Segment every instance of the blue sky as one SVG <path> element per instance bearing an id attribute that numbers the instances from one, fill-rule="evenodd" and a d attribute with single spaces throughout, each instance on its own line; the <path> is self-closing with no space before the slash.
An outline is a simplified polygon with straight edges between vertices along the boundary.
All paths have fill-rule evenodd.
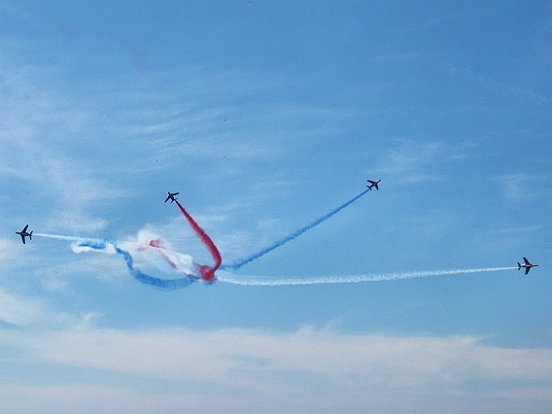
<path id="1" fill-rule="evenodd" d="M 392 413 L 547 413 L 552 408 L 551 244 L 552 8 L 549 2 L 285 2 L 251 1 L 191 2 L 61 2 L 5 1 L 0 4 L 0 302 L 0 409 L 7 413 L 123 412 L 150 413 L 333 413 L 337 411 Z M 253 287 L 200 283 L 169 293 L 139 283 L 129 275 L 122 257 L 89 253 L 74 254 L 68 242 L 36 237 L 24 247 L 14 232 L 28 222 L 34 231 L 129 241 L 144 229 L 162 235 L 181 251 L 204 263 L 210 259 L 174 205 L 163 205 L 167 190 L 180 191 L 180 200 L 220 248 L 227 263 L 280 239 L 363 191 L 366 178 L 382 178 L 381 187 L 306 234 L 239 270 L 239 274 L 299 278 L 446 269 L 512 266 L 525 255 L 541 266 L 525 277 L 517 270 L 372 283 L 277 287 Z"/>

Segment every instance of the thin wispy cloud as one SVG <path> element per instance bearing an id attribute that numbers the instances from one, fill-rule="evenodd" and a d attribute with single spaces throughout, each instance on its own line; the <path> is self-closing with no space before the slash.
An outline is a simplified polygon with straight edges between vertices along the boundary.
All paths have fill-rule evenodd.
<path id="1" fill-rule="evenodd" d="M 539 176 L 533 174 L 521 173 L 512 173 L 494 177 L 493 181 L 498 184 L 504 196 L 508 201 L 515 202 L 526 202 L 535 200 L 544 197 L 550 193 L 546 184 L 546 183 L 550 181 L 547 177 Z"/>
<path id="2" fill-rule="evenodd" d="M 552 102 L 549 97 L 527 89 L 507 83 L 498 81 L 492 78 L 484 76 L 466 68 L 462 68 L 451 64 L 448 67 L 448 71 L 451 76 L 457 77 L 473 84 L 476 86 L 483 88 L 492 93 L 497 95 L 516 99 L 522 102 L 538 105 L 548 105 Z"/>
<path id="3" fill-rule="evenodd" d="M 11 292 L 4 288 L 0 287 L 0 320 L 8 324 L 23 328 L 35 327 L 40 327 L 44 328 L 51 327 L 59 327 L 76 326 L 81 318 L 76 318 L 66 313 L 55 311 L 45 300 L 38 298 L 34 298 Z"/>
<path id="4" fill-rule="evenodd" d="M 441 173 L 435 173 L 437 167 L 466 159 L 469 155 L 472 145 L 468 143 L 454 144 L 449 144 L 437 141 L 419 141 L 407 139 L 395 139 L 396 143 L 393 148 L 382 155 L 379 165 L 376 169 L 383 175 L 391 177 L 401 182 L 410 184 L 444 180 L 446 177 Z"/>
<path id="5" fill-rule="evenodd" d="M 125 197 L 128 193 L 109 181 L 101 179 L 93 163 L 74 154 L 82 141 L 78 135 L 88 133 L 84 128 L 91 123 L 89 119 L 93 114 L 83 115 L 84 110 L 77 107 L 72 110 L 67 108 L 58 92 L 50 94 L 50 89 L 44 86 L 46 76 L 39 71 L 30 70 L 16 76 L 10 71 L 4 73 L 6 88 L 10 91 L 0 105 L 6 115 L 0 123 L 4 129 L 3 146 L 5 150 L 0 155 L 1 170 L 7 179 L 23 184 L 34 200 L 39 200 L 50 205 L 63 214 L 49 214 L 44 210 L 43 226 L 63 228 L 69 231 L 91 231 L 103 229 L 106 224 L 106 218 L 94 216 L 91 212 L 95 203 L 104 202 L 113 198 Z M 69 142 L 69 145 L 60 146 L 58 142 Z M 52 130 L 58 131 L 54 136 Z"/>

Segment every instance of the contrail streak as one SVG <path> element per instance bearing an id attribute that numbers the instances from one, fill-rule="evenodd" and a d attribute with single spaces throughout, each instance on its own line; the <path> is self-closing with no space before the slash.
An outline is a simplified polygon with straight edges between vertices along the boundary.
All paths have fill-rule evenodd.
<path id="1" fill-rule="evenodd" d="M 307 285 L 330 284 L 340 284 L 390 281 L 439 276 L 444 276 L 504 271 L 517 269 L 517 267 L 494 267 L 490 268 L 455 269 L 445 270 L 421 271 L 394 273 L 332 276 L 326 276 L 306 278 L 287 278 L 259 276 L 244 276 L 222 271 L 217 272 L 217 278 L 220 282 L 244 286 L 286 286 Z"/>
<path id="2" fill-rule="evenodd" d="M 322 223 L 330 218 L 356 201 L 368 192 L 370 190 L 364 190 L 364 191 L 328 213 L 309 224 L 299 229 L 287 236 L 277 241 L 271 245 L 262 249 L 259 251 L 243 258 L 236 260 L 235 263 L 222 265 L 220 269 L 230 269 L 237 270 L 243 266 L 261 257 L 275 249 L 283 245 Z"/>
<path id="3" fill-rule="evenodd" d="M 62 235 L 58 234 L 38 233 L 34 232 L 32 236 L 36 236 L 48 238 L 62 240 L 80 242 L 91 242 L 97 244 L 112 242 L 110 239 L 105 239 L 93 238 L 74 236 Z"/>

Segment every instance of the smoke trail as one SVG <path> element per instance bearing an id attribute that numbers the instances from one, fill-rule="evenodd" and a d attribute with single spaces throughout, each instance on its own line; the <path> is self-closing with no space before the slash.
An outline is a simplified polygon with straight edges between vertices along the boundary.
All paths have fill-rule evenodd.
<path id="1" fill-rule="evenodd" d="M 215 281 L 215 273 L 222 263 L 222 258 L 218 249 L 212 240 L 178 201 L 176 200 L 177 205 L 195 232 L 210 252 L 214 261 L 214 266 L 202 265 L 194 262 L 192 257 L 168 249 L 159 237 L 139 232 L 136 242 L 118 242 L 107 239 L 92 238 L 43 233 L 35 233 L 36 236 L 75 242 L 72 246 L 73 251 L 77 253 L 90 250 L 112 254 L 118 254 L 122 256 L 131 275 L 138 281 L 161 289 L 172 290 L 185 287 L 201 278 L 209 283 Z M 161 278 L 148 275 L 136 267 L 135 258 L 139 258 L 140 266 L 147 264 L 158 265 L 160 257 L 165 265 L 169 265 L 171 270 L 183 274 L 183 278 L 171 279 Z"/>
<path id="2" fill-rule="evenodd" d="M 161 289 L 169 290 L 173 290 L 185 287 L 196 281 L 198 279 L 188 275 L 182 278 L 172 279 L 164 279 L 155 277 L 148 275 L 134 267 L 134 258 L 128 251 L 118 246 L 106 242 L 96 243 L 90 240 L 84 241 L 78 241 L 76 245 L 77 249 L 73 249 L 77 251 L 88 248 L 98 251 L 103 251 L 107 253 L 112 253 L 113 251 L 123 257 L 124 259 L 130 274 L 138 281 Z M 68 239 L 76 239 L 73 237 L 69 236 Z M 56 237 L 61 239 L 65 239 L 65 237 Z M 110 245 L 114 248 L 109 250 Z"/>
<path id="3" fill-rule="evenodd" d="M 100 239 L 42 233 L 36 233 L 42 237 L 71 241 L 75 242 L 72 247 L 75 252 L 92 250 L 112 254 L 118 254 L 122 256 L 131 275 L 139 282 L 165 290 L 173 290 L 185 287 L 199 280 L 200 276 L 205 279 L 201 269 L 212 270 L 214 275 L 215 268 L 195 263 L 192 257 L 168 249 L 159 238 L 146 232 L 140 232 L 136 242 L 117 243 L 106 239 Z M 497 267 L 441 270 L 352 275 L 327 276 L 304 278 L 294 278 L 270 276 L 247 276 L 219 270 L 216 276 L 219 281 L 225 283 L 244 286 L 287 286 L 358 283 L 391 281 L 440 276 L 462 275 L 513 270 L 518 268 L 510 266 L 508 267 Z M 142 262 L 148 259 L 147 252 L 158 255 L 169 265 L 172 270 L 184 275 L 184 277 L 172 279 L 160 278 L 148 275 L 136 267 L 134 256 L 140 258 Z"/>
<path id="4" fill-rule="evenodd" d="M 111 241 L 108 239 L 104 239 L 90 238 L 74 236 L 61 235 L 57 234 L 39 233 L 35 232 L 32 236 L 36 236 L 48 238 L 62 240 L 80 242 L 89 242 L 97 244 L 105 244 Z"/>
<path id="5" fill-rule="evenodd" d="M 116 246 L 116 252 L 121 255 L 122 255 L 132 276 L 140 282 L 159 288 L 167 290 L 174 290 L 188 286 L 197 280 L 197 279 L 190 276 L 176 279 L 163 279 L 154 277 L 146 274 L 135 268 L 133 264 L 133 257 L 126 251 Z"/>
<path id="6" fill-rule="evenodd" d="M 132 277 L 142 283 L 164 290 L 174 290 L 186 287 L 198 280 L 200 280 L 198 274 L 202 267 L 194 262 L 191 256 L 183 255 L 165 248 L 160 240 L 154 236 L 140 232 L 136 241 L 119 243 L 106 238 L 104 239 L 43 233 L 34 233 L 38 236 L 53 239 L 71 241 L 75 243 L 72 246 L 72 250 L 77 253 L 85 251 L 95 251 L 110 254 L 117 254 L 122 256 Z M 152 276 L 142 271 L 135 266 L 135 261 L 133 255 L 138 255 L 142 262 L 151 258 L 146 255 L 148 251 L 153 253 L 157 252 L 158 256 L 165 260 L 173 270 L 184 275 L 185 277 L 169 279 Z"/>
<path id="7" fill-rule="evenodd" d="M 391 281 L 438 276 L 444 276 L 504 271 L 517 269 L 517 267 L 495 267 L 491 268 L 457 269 L 447 270 L 421 271 L 396 273 L 353 275 L 327 276 L 308 278 L 287 278 L 256 276 L 243 276 L 223 271 L 219 271 L 218 275 L 218 281 L 226 283 L 244 286 L 287 286 L 306 285 L 329 284 L 338 284 Z"/>
<path id="8" fill-rule="evenodd" d="M 271 245 L 262 249 L 258 252 L 237 260 L 234 263 L 221 266 L 221 269 L 230 269 L 237 270 L 243 266 L 261 257 L 275 249 L 283 245 L 322 223 L 330 218 L 356 201 L 368 192 L 370 190 L 364 190 L 364 191 L 338 207 L 311 223 L 297 230 L 291 234 L 277 241 Z"/>
<path id="9" fill-rule="evenodd" d="M 188 221 L 191 226 L 207 248 L 210 252 L 212 256 L 215 263 L 213 267 L 210 267 L 206 265 L 200 266 L 200 273 L 204 280 L 208 282 L 212 282 L 215 278 L 215 274 L 216 270 L 220 267 L 222 262 L 222 258 L 220 253 L 218 249 L 212 240 L 198 224 L 181 204 L 178 200 L 175 200 L 177 205 Z"/>

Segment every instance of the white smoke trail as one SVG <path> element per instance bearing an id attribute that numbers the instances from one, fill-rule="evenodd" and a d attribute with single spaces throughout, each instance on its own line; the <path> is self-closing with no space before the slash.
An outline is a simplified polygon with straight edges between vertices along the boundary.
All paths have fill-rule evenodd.
<path id="1" fill-rule="evenodd" d="M 286 278 L 259 276 L 243 276 L 228 272 L 222 271 L 217 271 L 217 279 L 221 282 L 237 285 L 246 286 L 286 286 L 305 285 L 328 284 L 360 283 L 367 282 L 376 282 L 411 279 L 438 276 L 443 276 L 480 273 L 489 272 L 495 272 L 518 269 L 516 267 L 496 267 L 490 268 L 455 269 L 447 270 L 421 271 L 396 273 L 378 274 L 351 275 L 331 276 L 326 276 L 307 278 Z"/>
<path id="2" fill-rule="evenodd" d="M 99 244 L 104 243 L 108 243 L 111 241 L 108 239 L 103 239 L 93 238 L 74 236 L 61 235 L 57 234 L 39 233 L 34 232 L 33 236 L 43 237 L 48 238 L 62 240 L 80 242 L 86 242 L 86 241 L 95 243 Z"/>

